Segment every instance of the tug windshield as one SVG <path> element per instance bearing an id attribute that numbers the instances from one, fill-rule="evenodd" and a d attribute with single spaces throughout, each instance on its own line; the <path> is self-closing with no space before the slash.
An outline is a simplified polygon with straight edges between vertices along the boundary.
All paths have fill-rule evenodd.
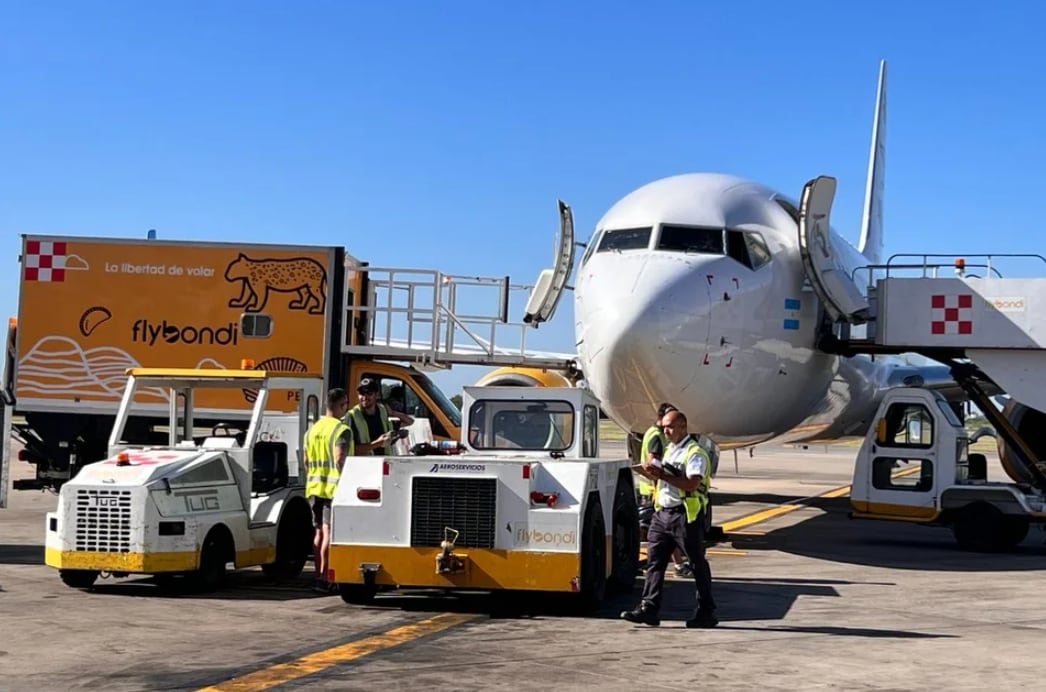
<path id="1" fill-rule="evenodd" d="M 476 449 L 514 449 L 524 451 L 564 451 L 573 445 L 575 412 L 573 406 L 565 401 L 482 400 L 472 404 L 469 413 L 469 442 Z"/>

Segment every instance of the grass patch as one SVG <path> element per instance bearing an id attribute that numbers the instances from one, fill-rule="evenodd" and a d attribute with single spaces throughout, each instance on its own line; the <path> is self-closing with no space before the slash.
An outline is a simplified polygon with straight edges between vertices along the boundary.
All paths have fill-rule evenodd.
<path id="1" fill-rule="evenodd" d="M 627 439 L 627 433 L 618 425 L 613 421 L 608 419 L 599 421 L 599 435 L 601 440 L 608 441 L 623 441 Z"/>
<path id="2" fill-rule="evenodd" d="M 983 437 L 969 447 L 969 451 L 982 453 L 989 452 L 996 452 L 997 448 L 996 439 L 989 437 Z M 863 443 L 864 437 L 849 437 L 834 442 L 830 441 L 825 443 L 818 442 L 808 444 L 827 444 L 837 446 L 856 448 L 860 447 Z M 799 445 L 805 443 L 795 443 Z"/>

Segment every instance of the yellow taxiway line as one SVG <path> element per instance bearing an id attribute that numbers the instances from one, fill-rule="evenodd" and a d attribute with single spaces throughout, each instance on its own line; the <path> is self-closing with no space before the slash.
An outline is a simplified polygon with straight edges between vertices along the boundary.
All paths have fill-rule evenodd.
<path id="1" fill-rule="evenodd" d="M 796 504 L 785 504 L 759 511 L 749 515 L 741 517 L 737 519 L 725 522 L 720 526 L 725 533 L 729 533 L 734 530 L 766 521 L 772 518 L 801 509 L 804 505 Z"/>
<path id="2" fill-rule="evenodd" d="M 809 500 L 818 499 L 829 499 L 842 497 L 850 493 L 853 485 L 845 485 L 805 498 L 798 499 L 790 503 L 777 506 L 762 510 L 725 522 L 720 526 L 725 533 L 734 533 L 764 535 L 766 532 L 748 532 L 739 530 L 806 507 Z M 920 471 L 918 466 L 891 473 L 892 479 L 911 475 Z"/>
<path id="3" fill-rule="evenodd" d="M 267 689 L 320 672 L 331 667 L 349 662 L 379 651 L 439 632 L 479 617 L 473 614 L 444 613 L 418 622 L 400 626 L 384 632 L 303 656 L 293 661 L 277 664 L 201 689 L 196 692 L 241 692 Z M 765 532 L 739 530 L 803 508 L 807 499 L 840 497 L 850 492 L 852 486 L 846 485 L 796 502 L 769 508 L 721 524 L 725 534 L 730 532 L 764 536 Z M 714 555 L 745 555 L 747 551 L 729 550 L 711 548 L 707 552 Z M 894 475 L 906 475 L 918 469 L 910 469 Z M 645 557 L 645 550 L 641 549 L 641 557 Z"/>
<path id="4" fill-rule="evenodd" d="M 328 668 L 349 662 L 367 655 L 436 633 L 478 617 L 473 614 L 463 614 L 445 613 L 413 623 L 397 627 L 385 632 L 309 654 L 292 661 L 273 665 L 263 669 L 227 680 L 211 687 L 202 688 L 196 692 L 241 692 L 267 689 L 320 672 Z"/>

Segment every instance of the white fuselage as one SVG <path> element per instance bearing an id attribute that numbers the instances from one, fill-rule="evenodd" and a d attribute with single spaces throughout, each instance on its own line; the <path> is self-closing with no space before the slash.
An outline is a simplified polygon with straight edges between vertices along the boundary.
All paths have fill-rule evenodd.
<path id="1" fill-rule="evenodd" d="M 659 402 L 671 402 L 687 414 L 690 429 L 709 435 L 721 443 L 751 444 L 776 437 L 797 440 L 862 433 L 878 401 L 891 364 L 866 358 L 841 358 L 815 350 L 816 325 L 821 311 L 817 297 L 805 283 L 797 236 L 796 202 L 760 184 L 721 174 L 690 174 L 661 179 L 640 188 L 619 201 L 600 219 L 575 277 L 576 339 L 580 364 L 588 384 L 601 401 L 608 415 L 627 429 L 641 432 L 652 423 Z M 665 225 L 759 233 L 769 251 L 769 261 L 759 266 L 750 249 L 737 253 L 737 243 L 724 243 L 725 253 L 658 249 L 660 233 Z M 602 249 L 598 245 L 607 231 L 650 227 L 649 243 L 633 249 Z M 837 235 L 832 240 L 841 264 L 851 270 L 870 262 Z M 676 229 L 676 239 L 686 235 L 686 229 Z"/>

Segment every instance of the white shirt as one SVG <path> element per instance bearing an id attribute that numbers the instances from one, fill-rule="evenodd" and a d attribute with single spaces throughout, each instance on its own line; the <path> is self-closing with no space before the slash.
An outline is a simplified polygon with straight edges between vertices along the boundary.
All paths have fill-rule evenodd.
<path id="1" fill-rule="evenodd" d="M 688 434 L 678 444 L 670 443 L 665 455 L 662 465 L 669 465 L 680 471 L 684 471 L 687 478 L 706 475 L 707 458 L 700 448 L 691 453 L 687 453 L 687 447 L 693 440 L 692 436 Z M 658 482 L 658 502 L 663 509 L 683 505 L 684 492 L 667 482 Z"/>

